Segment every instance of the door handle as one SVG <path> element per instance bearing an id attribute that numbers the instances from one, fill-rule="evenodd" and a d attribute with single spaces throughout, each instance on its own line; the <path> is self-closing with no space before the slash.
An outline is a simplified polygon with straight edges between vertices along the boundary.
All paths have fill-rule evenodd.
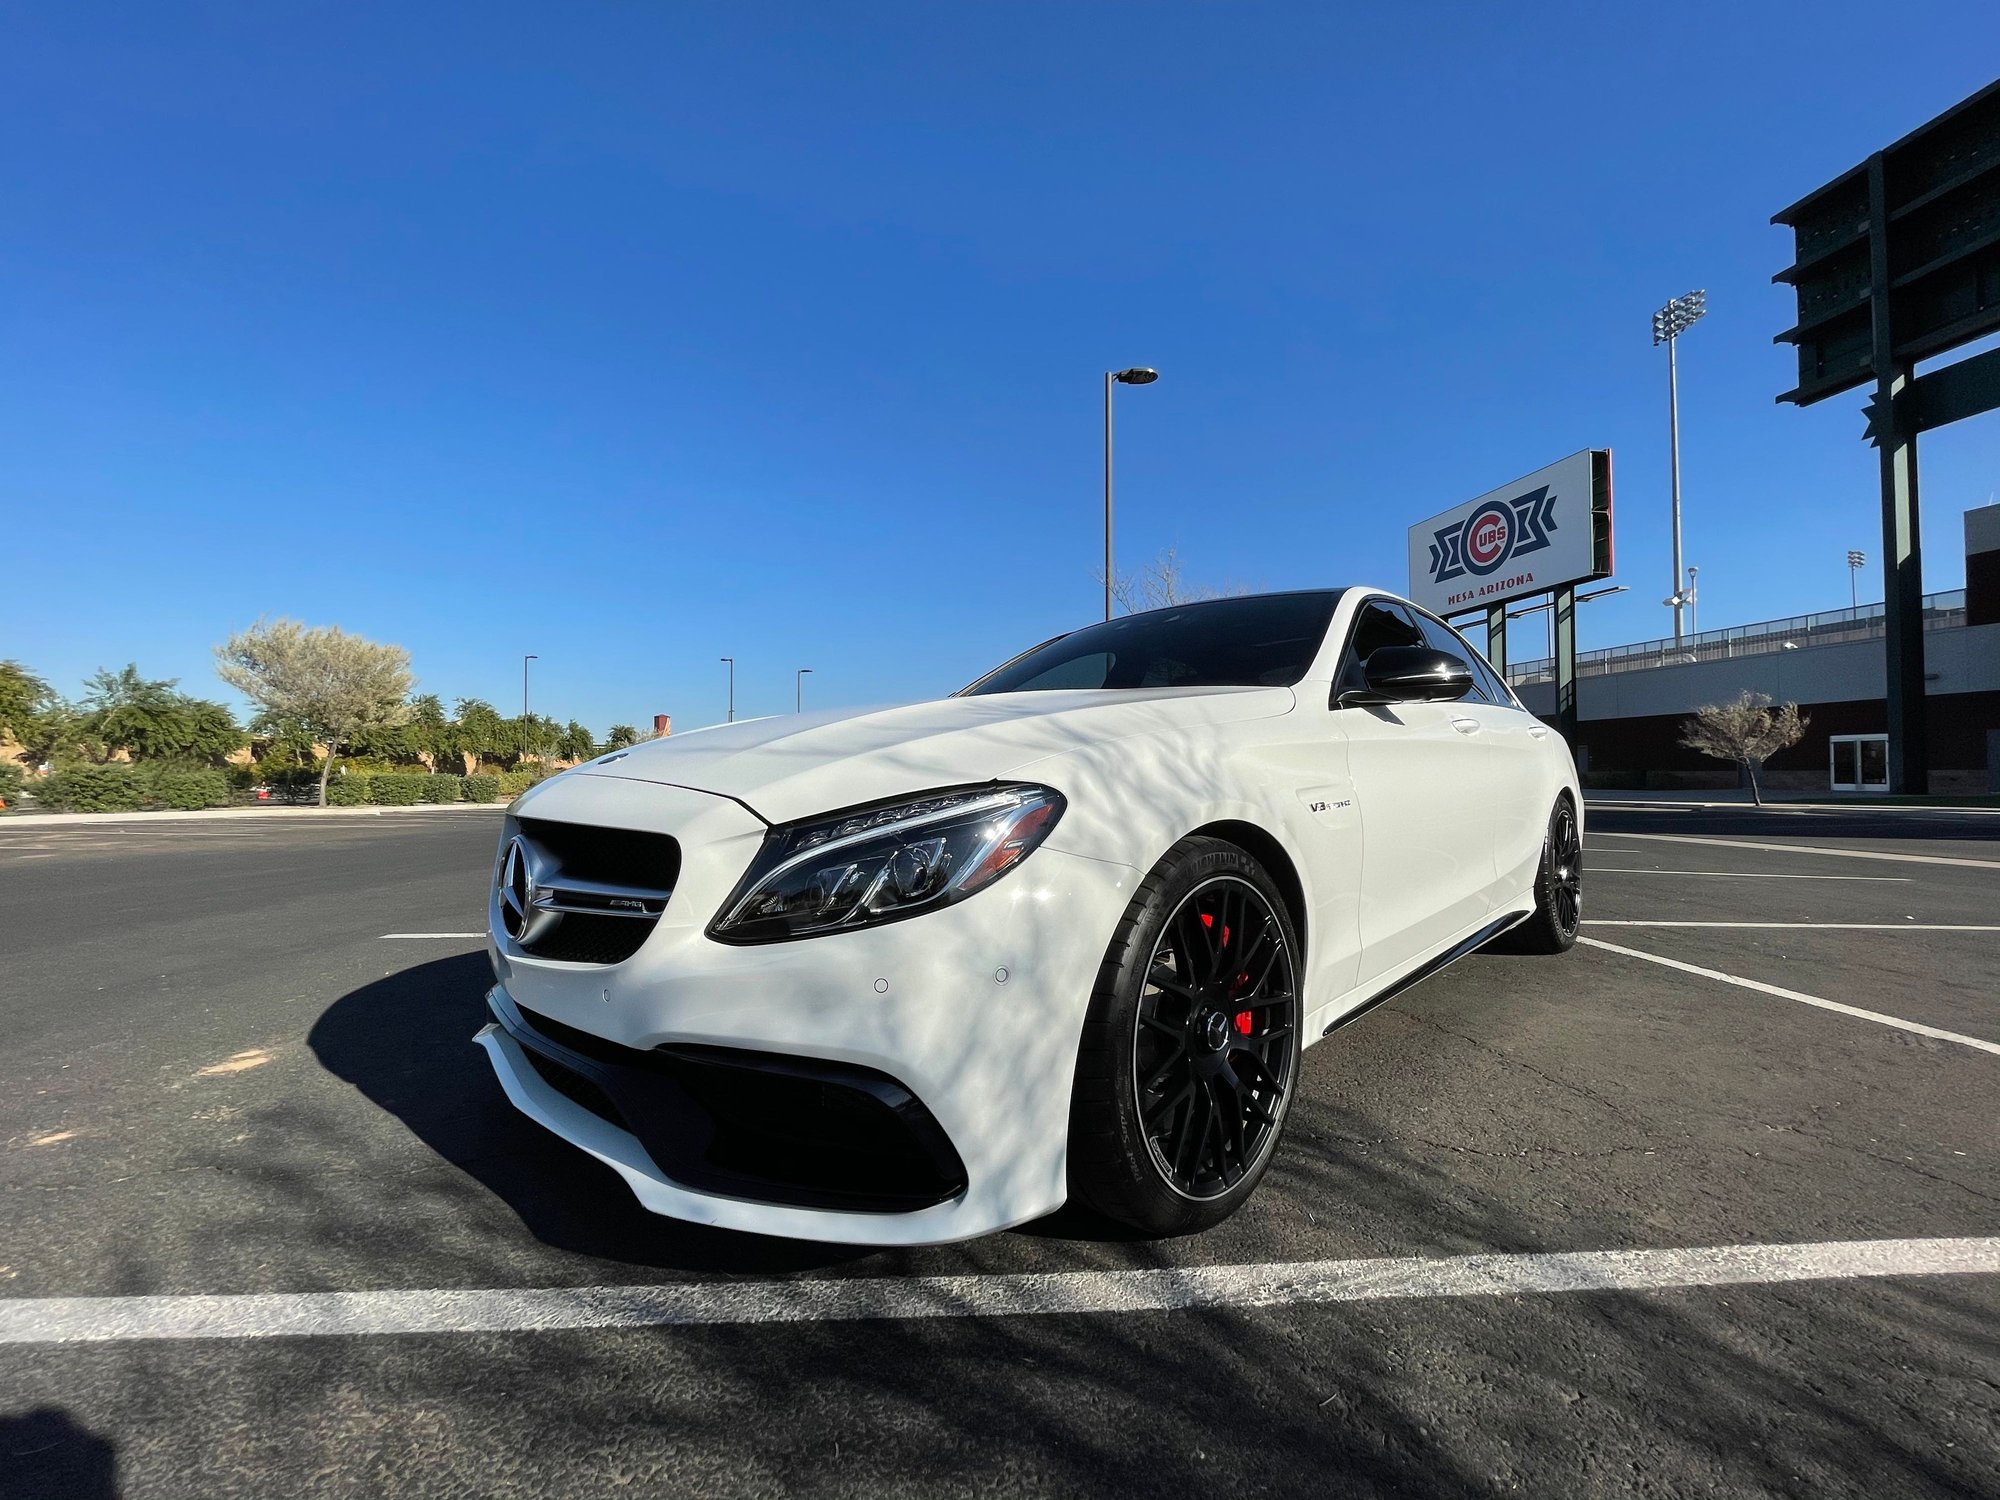
<path id="1" fill-rule="evenodd" d="M 1549 730 L 1544 726 L 1540 727 L 1534 727 L 1529 729 L 1530 736 L 1537 739 L 1544 739 L 1549 735 Z"/>
<path id="2" fill-rule="evenodd" d="M 1478 719 L 1468 718 L 1454 718 L 1451 722 L 1454 729 L 1462 735 L 1470 735 L 1477 734 L 1482 727 Z"/>

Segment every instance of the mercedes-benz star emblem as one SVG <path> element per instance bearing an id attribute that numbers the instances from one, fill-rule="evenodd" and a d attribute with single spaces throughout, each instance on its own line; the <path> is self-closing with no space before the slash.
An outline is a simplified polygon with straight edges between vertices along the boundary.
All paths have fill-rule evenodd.
<path id="1" fill-rule="evenodd" d="M 561 914 L 537 905 L 543 893 L 538 883 L 539 868 L 536 853 L 525 837 L 517 835 L 510 840 L 499 883 L 499 896 L 508 933 L 525 948 L 549 934 L 561 921 Z"/>

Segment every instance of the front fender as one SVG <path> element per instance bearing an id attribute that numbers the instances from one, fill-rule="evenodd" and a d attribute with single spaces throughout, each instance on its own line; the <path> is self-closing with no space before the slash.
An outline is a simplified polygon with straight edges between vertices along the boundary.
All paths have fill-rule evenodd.
<path id="1" fill-rule="evenodd" d="M 1143 736 L 1108 745 L 1086 745 L 1018 767 L 1009 775 L 1056 787 L 1069 803 L 1048 847 L 1129 867 L 1144 877 L 1182 838 L 1218 823 L 1243 823 L 1258 829 L 1283 852 L 1297 878 L 1306 913 L 1306 1008 L 1309 1012 L 1343 995 L 1354 984 L 1359 952 L 1360 825 L 1344 740 L 1328 714 L 1306 708 L 1273 720 L 1203 728 L 1202 732 Z"/>

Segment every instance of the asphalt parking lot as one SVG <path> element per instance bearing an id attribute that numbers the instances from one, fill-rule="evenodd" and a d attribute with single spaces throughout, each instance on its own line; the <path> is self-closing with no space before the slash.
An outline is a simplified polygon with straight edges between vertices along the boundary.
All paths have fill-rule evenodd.
<path id="1" fill-rule="evenodd" d="M 0 827 L 0 1477 L 0 1495 L 979 1495 L 2000 1495 L 2000 815 L 1597 807 L 1587 838 L 1586 943 L 1561 960 L 1475 956 L 1310 1051 L 1288 1141 L 1260 1195 L 1217 1232 L 1168 1244 L 1124 1241 L 1064 1218 L 962 1245 L 881 1254 L 754 1239 L 651 1219 L 608 1172 L 513 1113 L 474 1046 L 487 972 L 478 937 L 496 821 L 481 814 Z"/>

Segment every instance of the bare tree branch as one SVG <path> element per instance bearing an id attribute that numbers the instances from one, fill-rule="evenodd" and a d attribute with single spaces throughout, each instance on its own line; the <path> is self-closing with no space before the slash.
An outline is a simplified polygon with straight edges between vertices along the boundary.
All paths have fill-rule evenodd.
<path id="1" fill-rule="evenodd" d="M 1176 545 L 1164 549 L 1136 573 L 1119 573 L 1113 577 L 1111 588 L 1115 604 L 1127 614 L 1222 597 L 1240 596 L 1254 592 L 1248 585 L 1231 582 L 1219 588 L 1189 582 L 1181 563 Z M 1094 575 L 1101 587 L 1104 573 L 1100 570 Z"/>

